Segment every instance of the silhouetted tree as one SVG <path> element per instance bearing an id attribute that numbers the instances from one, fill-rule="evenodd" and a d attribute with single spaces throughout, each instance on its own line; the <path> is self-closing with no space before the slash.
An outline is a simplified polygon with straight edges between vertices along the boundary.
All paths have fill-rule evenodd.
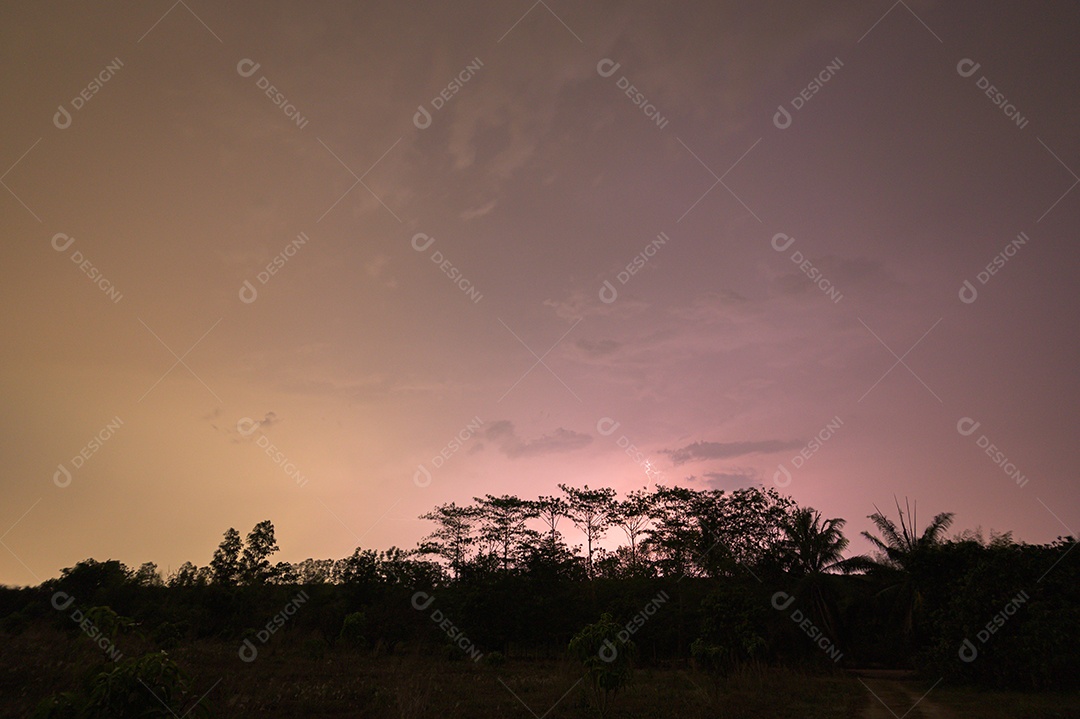
<path id="1" fill-rule="evenodd" d="M 537 515 L 543 522 L 546 528 L 547 539 L 544 545 L 548 553 L 553 557 L 557 554 L 561 534 L 556 530 L 560 520 L 568 516 L 569 506 L 563 498 L 554 496 L 542 496 L 535 504 Z"/>
<path id="2" fill-rule="evenodd" d="M 647 488 L 629 492 L 624 500 L 618 502 L 612 515 L 612 520 L 615 525 L 622 529 L 629 542 L 629 567 L 632 572 L 638 571 L 638 539 L 645 533 L 649 520 L 651 497 Z"/>
<path id="3" fill-rule="evenodd" d="M 82 602 L 89 602 L 93 598 L 106 595 L 129 582 L 131 572 L 128 567 L 117 560 L 107 560 L 102 562 L 92 559 L 86 559 L 69 568 L 62 569 L 60 579 L 56 580 L 66 591 L 75 596 Z"/>
<path id="4" fill-rule="evenodd" d="M 198 585 L 205 582 L 200 582 L 200 572 L 199 568 L 189 561 L 185 561 L 176 571 L 169 576 L 167 583 L 169 587 L 189 587 Z"/>
<path id="5" fill-rule="evenodd" d="M 145 562 L 131 574 L 131 581 L 136 584 L 142 586 L 164 586 L 164 582 L 159 572 L 156 564 L 152 562 Z"/>
<path id="6" fill-rule="evenodd" d="M 374 584 L 379 580 L 378 565 L 378 554 L 373 550 L 369 549 L 365 550 L 357 547 L 349 557 L 335 561 L 332 575 L 334 582 L 342 584 Z"/>
<path id="7" fill-rule="evenodd" d="M 922 576 L 924 563 L 930 559 L 931 552 L 942 543 L 945 533 L 953 521 L 953 513 L 944 512 L 936 515 L 920 535 L 916 529 L 917 521 L 916 509 L 906 502 L 906 514 L 894 497 L 899 517 L 899 526 L 875 507 L 875 512 L 868 517 L 874 524 L 880 534 L 880 538 L 866 531 L 862 533 L 878 550 L 879 554 L 865 563 L 869 569 L 874 570 L 887 581 L 887 585 L 881 595 L 894 595 L 894 609 L 901 614 L 903 633 L 909 634 L 913 633 L 916 618 L 923 603 Z"/>
<path id="8" fill-rule="evenodd" d="M 293 565 L 293 570 L 296 575 L 298 584 L 322 584 L 330 582 L 333 569 L 334 561 L 330 559 L 318 559 L 308 558 L 299 563 Z"/>
<path id="9" fill-rule="evenodd" d="M 700 544 L 700 533 L 694 522 L 695 507 L 700 503 L 701 492 L 689 488 L 656 486 L 656 490 L 650 497 L 650 517 L 652 524 L 645 533 L 646 537 L 644 541 L 649 551 L 656 555 L 655 565 L 664 576 L 681 576 L 693 573 L 695 553 Z"/>
<path id="10" fill-rule="evenodd" d="M 386 585 L 413 588 L 430 587 L 442 580 L 442 572 L 438 565 L 431 562 L 413 559 L 419 552 L 415 550 L 405 550 L 392 546 L 388 549 L 379 553 L 376 562 L 376 571 L 381 582 Z"/>
<path id="11" fill-rule="evenodd" d="M 238 582 L 241 572 L 241 564 L 240 557 L 242 546 L 240 535 L 235 528 L 230 528 L 225 532 L 223 540 L 215 552 L 210 563 L 212 583 L 226 585 L 234 585 Z"/>
<path id="12" fill-rule="evenodd" d="M 434 554 L 443 558 L 449 563 L 455 578 L 459 577 L 463 566 L 468 561 L 470 548 L 478 539 L 473 535 L 479 512 L 477 508 L 472 506 L 460 507 L 453 502 L 440 505 L 432 511 L 420 516 L 420 518 L 436 522 L 437 528 L 420 543 L 420 552 L 424 554 Z"/>
<path id="13" fill-rule="evenodd" d="M 287 585 L 302 584 L 297 565 L 288 562 L 280 561 L 271 568 L 269 581 L 275 584 Z"/>
<path id="14" fill-rule="evenodd" d="M 270 520 L 264 520 L 256 525 L 247 536 L 240 560 L 241 568 L 241 577 L 246 584 L 263 584 L 273 576 L 273 568 L 268 558 L 279 549 L 275 537 L 274 527 Z"/>
<path id="15" fill-rule="evenodd" d="M 494 547 L 501 561 L 503 572 L 508 571 L 511 561 L 524 556 L 528 547 L 536 540 L 538 533 L 527 526 L 528 520 L 538 516 L 538 509 L 535 503 L 510 495 L 496 497 L 489 494 L 482 498 L 473 498 L 479 504 L 479 531 L 481 539 Z"/>
<path id="16" fill-rule="evenodd" d="M 774 489 L 764 489 L 757 487 L 735 489 L 720 504 L 721 520 L 718 538 L 737 564 L 747 568 L 758 565 L 773 551 L 785 536 L 785 526 L 791 514 L 796 508 L 794 501 L 780 494 Z"/>
<path id="17" fill-rule="evenodd" d="M 838 640 L 838 636 L 835 606 L 826 575 L 832 572 L 849 572 L 866 564 L 863 557 L 844 558 L 843 554 L 849 543 L 842 531 L 846 521 L 841 518 L 823 520 L 820 512 L 810 507 L 795 509 L 784 525 L 785 536 L 779 546 L 785 564 L 792 577 L 797 580 L 795 591 L 796 598 L 808 603 L 815 619 L 821 624 L 835 644 Z"/>
<path id="18" fill-rule="evenodd" d="M 615 505 L 615 491 L 609 488 L 590 489 L 587 485 L 580 489 L 559 483 L 559 487 L 566 495 L 568 507 L 567 515 L 575 526 L 586 536 L 586 571 L 588 577 L 593 578 L 593 565 L 594 545 L 606 532 L 611 523 Z"/>

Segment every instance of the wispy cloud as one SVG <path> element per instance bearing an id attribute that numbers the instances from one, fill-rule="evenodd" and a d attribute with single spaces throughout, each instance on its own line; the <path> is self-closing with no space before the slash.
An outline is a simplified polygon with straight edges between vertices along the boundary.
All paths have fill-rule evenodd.
<path id="1" fill-rule="evenodd" d="M 798 441 L 772 439 L 768 440 L 733 442 L 695 442 L 678 449 L 663 449 L 660 453 L 668 455 L 676 466 L 697 460 L 710 459 L 727 459 L 754 454 L 767 454 L 801 447 L 802 443 Z"/>
<path id="2" fill-rule="evenodd" d="M 745 487 L 757 483 L 760 477 L 759 472 L 752 468 L 737 467 L 722 471 L 703 472 L 703 477 L 709 485 L 721 489 Z"/>
<path id="3" fill-rule="evenodd" d="M 584 448 L 593 441 L 593 436 L 568 430 L 561 427 L 536 439 L 524 440 L 518 435 L 513 423 L 507 420 L 500 420 L 491 424 L 484 432 L 484 438 L 495 444 L 507 457 L 514 458 L 532 457 L 572 451 Z"/>
<path id="4" fill-rule="evenodd" d="M 466 210 L 460 213 L 460 218 L 464 221 L 468 221 L 479 217 L 483 217 L 493 211 L 497 204 L 498 200 L 494 199 L 479 207 Z"/>

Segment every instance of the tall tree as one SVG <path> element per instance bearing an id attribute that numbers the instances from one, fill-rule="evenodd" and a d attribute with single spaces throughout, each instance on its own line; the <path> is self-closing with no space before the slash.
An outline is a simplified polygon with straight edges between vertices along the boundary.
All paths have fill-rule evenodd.
<path id="1" fill-rule="evenodd" d="M 819 622 L 834 643 L 838 642 L 836 614 L 828 574 L 839 571 L 846 573 L 865 565 L 865 557 L 856 557 L 845 559 L 843 554 L 849 543 L 842 530 L 846 522 L 841 518 L 822 519 L 821 513 L 810 507 L 795 509 L 784 523 L 785 535 L 779 546 L 785 564 L 793 578 L 797 580 L 795 592 L 797 597 L 809 603 L 815 621 Z"/>
<path id="2" fill-rule="evenodd" d="M 909 569 L 911 564 L 920 553 L 941 543 L 954 518 L 954 513 L 944 512 L 936 515 L 920 535 L 917 530 L 917 503 L 914 508 L 906 501 L 906 516 L 898 501 L 894 498 L 899 516 L 899 526 L 883 513 L 875 506 L 875 512 L 868 517 L 874 524 L 882 538 L 865 531 L 862 535 L 871 542 L 879 552 L 876 563 L 880 566 L 901 570 Z"/>
<path id="3" fill-rule="evenodd" d="M 564 492 L 568 506 L 567 515 L 575 526 L 585 535 L 587 548 L 586 559 L 586 573 L 589 578 L 594 577 L 593 564 L 594 546 L 604 535 L 611 524 L 615 506 L 615 491 L 609 488 L 590 489 L 586 484 L 582 489 L 559 483 L 559 488 Z"/>
<path id="4" fill-rule="evenodd" d="M 537 515 L 542 521 L 546 527 L 545 532 L 547 538 L 544 544 L 545 551 L 551 557 L 555 557 L 558 552 L 560 534 L 557 529 L 560 520 L 568 516 L 569 506 L 563 498 L 555 496 L 541 496 L 535 505 Z"/>
<path id="5" fill-rule="evenodd" d="M 230 527 L 224 534 L 223 540 L 215 551 L 210 564 L 212 583 L 226 585 L 235 585 L 239 580 L 241 573 L 241 563 L 240 556 L 242 549 L 242 544 L 240 535 L 236 529 Z"/>
<path id="6" fill-rule="evenodd" d="M 420 553 L 425 554 L 434 554 L 443 558 L 449 563 L 455 578 L 459 577 L 463 566 L 468 561 L 470 548 L 477 540 L 474 531 L 479 513 L 477 508 L 472 506 L 460 507 L 452 502 L 437 507 L 432 511 L 419 517 L 436 523 L 436 529 L 420 543 Z"/>
<path id="7" fill-rule="evenodd" d="M 240 560 L 241 564 L 241 576 L 246 584 L 263 584 L 273 576 L 273 567 L 268 558 L 279 549 L 275 537 L 274 527 L 270 520 L 265 520 L 255 525 L 247 536 Z"/>
<path id="8" fill-rule="evenodd" d="M 696 556 L 702 543 L 700 530 L 695 519 L 695 513 L 700 511 L 702 492 L 684 487 L 667 487 L 656 484 L 656 489 L 650 496 L 650 517 L 652 523 L 645 533 L 645 547 L 656 556 L 655 563 L 659 572 L 667 576 L 681 576 L 694 573 Z"/>
<path id="9" fill-rule="evenodd" d="M 650 520 L 649 515 L 651 503 L 651 495 L 646 488 L 629 492 L 624 499 L 616 504 L 612 517 L 614 524 L 623 530 L 629 543 L 629 562 L 631 571 L 637 571 L 639 565 L 638 546 L 638 540 L 645 532 Z"/>
<path id="10" fill-rule="evenodd" d="M 794 511 L 784 525 L 785 536 L 780 545 L 789 570 L 794 577 L 818 576 L 835 571 L 850 571 L 858 564 L 844 558 L 843 554 L 849 543 L 841 531 L 847 522 L 841 518 L 822 519 L 821 513 L 811 507 L 804 507 Z"/>
<path id="11" fill-rule="evenodd" d="M 482 498 L 474 498 L 480 509 L 480 537 L 494 547 L 499 557 L 504 571 L 508 570 L 512 561 L 521 557 L 529 546 L 536 540 L 538 533 L 527 526 L 527 521 L 538 516 L 538 509 L 536 503 L 510 495 L 498 497 L 489 494 Z"/>
<path id="12" fill-rule="evenodd" d="M 735 489 L 723 502 L 721 508 L 721 532 L 719 536 L 733 561 L 744 568 L 754 567 L 763 561 L 785 538 L 785 526 L 796 507 L 792 500 L 779 494 L 775 489 L 764 489 L 757 487 Z"/>
<path id="13" fill-rule="evenodd" d="M 913 508 L 909 502 L 905 501 L 906 513 L 894 496 L 899 519 L 899 525 L 884 514 L 875 506 L 875 512 L 868 517 L 874 524 L 881 537 L 876 536 L 866 531 L 862 533 L 878 551 L 878 555 L 867 562 L 868 568 L 886 577 L 887 585 L 880 594 L 894 596 L 894 610 L 901 612 L 903 632 L 909 636 L 914 630 L 916 618 L 923 604 L 923 578 L 926 562 L 931 561 L 931 553 L 942 544 L 946 532 L 952 523 L 955 514 L 948 512 L 938 513 L 920 534 L 917 529 L 917 505 Z"/>

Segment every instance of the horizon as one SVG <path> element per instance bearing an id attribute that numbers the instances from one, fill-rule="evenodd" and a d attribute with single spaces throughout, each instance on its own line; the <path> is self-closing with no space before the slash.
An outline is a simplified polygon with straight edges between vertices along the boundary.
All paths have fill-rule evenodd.
<path id="1" fill-rule="evenodd" d="M 281 562 L 297 565 L 307 560 L 345 560 L 356 550 L 371 550 L 379 554 L 395 549 L 403 550 L 420 559 L 438 564 L 445 573 L 452 568 L 446 559 L 421 550 L 424 541 L 431 538 L 428 532 L 410 547 L 396 546 L 378 547 L 358 545 L 339 556 L 305 556 L 285 551 L 289 543 L 278 534 L 275 526 L 275 535 L 281 548 L 273 552 L 272 558 L 275 564 Z M 958 526 L 954 520 L 942 537 L 945 542 L 975 540 L 987 544 L 997 537 L 1006 537 L 1015 544 L 1046 546 L 1063 539 L 1077 539 L 1068 535 L 1060 535 L 1051 541 L 1043 543 L 1028 542 L 1006 529 Z M 855 530 L 845 518 L 833 518 L 820 508 L 803 506 L 796 503 L 795 506 L 820 512 L 822 520 L 837 519 L 844 521 L 843 534 L 851 542 L 865 547 L 870 551 L 855 551 L 851 546 L 843 553 L 845 557 L 881 557 L 881 553 L 863 535 L 863 531 L 878 532 L 873 522 L 868 522 L 866 530 Z M 909 501 L 902 507 L 896 497 L 895 513 L 875 507 L 875 511 L 897 522 L 910 521 L 916 535 L 920 534 L 929 520 L 940 512 L 935 512 L 920 519 L 916 502 Z M 558 530 L 558 535 L 574 558 L 585 561 L 585 534 L 564 514 Z M 603 552 L 596 561 L 605 556 L 614 556 L 614 550 L 627 547 L 626 538 L 617 524 L 608 524 L 600 538 L 594 545 L 594 551 Z M 118 561 L 133 573 L 145 563 L 154 563 L 161 579 L 168 583 L 171 577 L 180 567 L 159 566 L 151 557 L 140 561 L 127 561 L 114 557 L 85 557 L 66 569 L 90 560 L 103 563 Z M 540 536 L 534 541 L 541 542 L 546 533 L 545 524 L 537 517 L 532 517 L 530 528 L 537 530 Z M 19 588 L 32 588 L 61 576 L 59 571 L 36 585 L 11 585 L 0 583 L 0 587 Z M 197 568 L 209 567 L 211 556 L 206 561 L 184 560 L 181 564 L 191 563 Z M 217 538 L 234 529 L 243 538 L 249 532 L 242 527 L 232 526 L 221 532 Z M 454 502 L 460 507 L 480 507 L 475 497 L 467 503 Z M 650 519 L 643 527 L 643 537 L 656 525 Z M 418 517 L 419 521 L 427 522 L 429 530 L 434 531 L 438 525 L 431 520 Z M 740 489 L 767 491 L 769 488 L 759 485 Z M 526 502 L 541 500 L 544 494 L 536 497 L 519 497 Z M 552 496 L 566 496 L 557 486 Z M 617 501 L 626 500 L 626 495 L 618 494 L 613 498 Z M 780 497 L 795 500 L 778 489 Z M 655 487 L 643 487 L 638 489 L 654 491 Z M 724 496 L 732 494 L 723 490 L 712 490 L 723 492 Z M 273 518 L 264 520 L 273 526 Z M 603 487 L 583 487 L 595 490 Z M 667 485 L 678 488 L 683 485 Z"/>

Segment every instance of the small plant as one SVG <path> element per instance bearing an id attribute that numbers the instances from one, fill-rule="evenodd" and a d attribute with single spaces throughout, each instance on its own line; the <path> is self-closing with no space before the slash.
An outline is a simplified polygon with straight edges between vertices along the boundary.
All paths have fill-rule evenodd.
<path id="1" fill-rule="evenodd" d="M 96 626 L 102 634 L 111 637 L 131 629 L 135 626 L 135 622 L 130 618 L 121 616 L 108 606 L 96 606 L 86 611 L 85 617 Z"/>
<path id="2" fill-rule="evenodd" d="M 34 719 L 112 719 L 118 717 L 175 717 L 180 716 L 209 717 L 209 707 L 200 703 L 185 710 L 184 706 L 190 699 L 188 680 L 176 664 L 163 651 L 123 660 L 95 676 L 89 686 L 89 692 L 64 692 L 48 697 L 37 706 L 33 715 Z"/>
<path id="3" fill-rule="evenodd" d="M 157 626 L 153 631 L 151 637 L 154 642 L 163 650 L 170 650 L 175 648 L 186 635 L 185 626 L 166 621 Z"/>
<path id="4" fill-rule="evenodd" d="M 367 644 L 367 621 L 366 616 L 362 610 L 346 615 L 338 638 L 341 643 L 350 648 L 355 649 L 364 648 Z"/>
<path id="5" fill-rule="evenodd" d="M 633 663 L 636 647 L 631 640 L 621 641 L 618 636 L 620 628 L 613 620 L 611 615 L 604 613 L 599 622 L 588 625 L 573 637 L 569 645 L 569 654 L 583 663 L 588 686 L 595 706 L 601 717 L 605 716 L 618 692 L 631 681 L 633 670 Z"/>
<path id="6" fill-rule="evenodd" d="M 100 673 L 94 680 L 90 693 L 86 715 L 90 717 L 147 717 L 177 715 L 208 716 L 209 710 L 203 703 L 185 711 L 183 706 L 188 698 L 188 681 L 178 666 L 163 651 L 121 661 L 109 671 Z"/>

